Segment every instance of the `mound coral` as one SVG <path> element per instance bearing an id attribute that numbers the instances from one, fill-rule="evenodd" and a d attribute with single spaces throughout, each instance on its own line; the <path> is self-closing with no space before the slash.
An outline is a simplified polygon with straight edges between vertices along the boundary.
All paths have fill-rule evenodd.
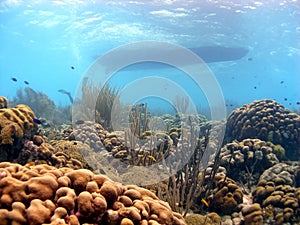
<path id="1" fill-rule="evenodd" d="M 227 144 L 221 148 L 220 157 L 220 165 L 225 167 L 227 170 L 227 176 L 235 179 L 245 184 L 246 183 L 249 187 L 257 183 L 260 176 L 265 170 L 279 162 L 276 156 L 275 151 L 275 146 L 267 142 L 257 139 L 246 139 L 239 142 L 235 141 Z"/>
<path id="2" fill-rule="evenodd" d="M 82 169 L 75 170 L 68 168 L 62 168 L 58 169 L 44 164 L 28 167 L 22 166 L 18 164 L 3 162 L 0 166 L 0 212 L 1 224 L 17 224 L 24 223 L 33 225 L 38 224 L 125 224 L 147 224 L 184 225 L 185 221 L 181 215 L 172 211 L 168 203 L 161 200 L 153 193 L 149 190 L 132 185 L 122 185 L 111 180 L 107 177 L 102 175 L 97 175 L 88 170 Z"/>
<path id="3" fill-rule="evenodd" d="M 5 97 L 1 96 L 0 97 L 0 109 L 5 108 L 7 108 L 8 104 L 8 101 Z"/>
<path id="4" fill-rule="evenodd" d="M 242 214 L 244 218 L 244 225 L 262 225 L 263 223 L 263 213 L 261 208 L 259 204 L 256 203 L 254 204 L 243 207 L 242 212 Z"/>
<path id="5" fill-rule="evenodd" d="M 193 214 L 186 216 L 185 220 L 188 225 L 197 225 L 201 224 L 212 225 L 220 225 L 222 223 L 219 215 L 215 213 L 208 213 L 207 215 Z"/>
<path id="6" fill-rule="evenodd" d="M 238 205 L 242 203 L 243 199 L 243 194 L 241 189 L 237 186 L 235 181 L 229 178 L 227 178 L 221 175 L 216 175 L 214 179 L 214 187 L 211 194 L 208 196 L 209 208 L 212 211 L 214 211 L 218 213 L 228 214 L 232 214 L 234 212 L 239 210 Z"/>
<path id="7" fill-rule="evenodd" d="M 37 130 L 37 126 L 34 122 L 35 117 L 34 113 L 28 106 L 24 105 L 18 105 L 13 108 L 1 108 L 0 111 L 0 161 L 4 161 L 11 160 L 19 153 L 20 145 L 21 147 L 25 138 L 29 139 L 33 137 L 33 136 Z"/>
<path id="8" fill-rule="evenodd" d="M 47 143 L 42 137 L 38 135 L 34 135 L 32 141 L 26 140 L 23 147 L 20 151 L 18 157 L 13 161 L 19 163 L 23 165 L 27 164 L 31 165 L 32 164 L 46 164 L 54 166 L 58 168 L 64 167 L 68 167 L 73 169 L 77 169 L 84 168 L 92 170 L 96 168 L 92 167 L 88 162 L 90 162 L 89 158 L 93 151 L 85 144 L 79 141 L 74 141 L 62 140 L 58 141 L 54 140 L 50 141 L 51 144 Z"/>
<path id="9" fill-rule="evenodd" d="M 28 106 L 20 104 L 13 108 L 4 108 L 0 109 L 0 121 L 1 135 L 0 133 L 1 144 L 5 145 L 6 144 L 12 145 L 15 140 L 16 139 L 20 139 L 25 135 L 29 138 L 33 136 L 33 135 L 37 129 L 37 125 L 34 122 L 34 112 Z"/>
<path id="10" fill-rule="evenodd" d="M 235 139 L 239 141 L 248 138 L 257 138 L 265 141 L 269 141 L 275 144 L 280 144 L 286 151 L 287 158 L 294 160 L 300 160 L 300 116 L 286 109 L 278 103 L 272 100 L 259 100 L 248 104 L 246 104 L 232 112 L 228 118 L 226 130 L 226 135 L 227 143 Z"/>
<path id="11" fill-rule="evenodd" d="M 258 184 L 252 194 L 253 196 L 253 201 L 260 204 L 265 213 L 264 220 L 272 223 L 273 224 L 278 224 L 298 222 L 300 221 L 300 212 L 299 208 L 300 200 L 300 189 L 293 186 L 295 183 L 293 172 L 295 168 L 300 166 L 290 166 L 286 164 L 280 163 L 270 168 L 263 173 Z"/>

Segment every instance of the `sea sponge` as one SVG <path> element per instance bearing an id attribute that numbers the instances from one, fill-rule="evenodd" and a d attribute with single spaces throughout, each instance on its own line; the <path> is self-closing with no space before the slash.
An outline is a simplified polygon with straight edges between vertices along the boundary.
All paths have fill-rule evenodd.
<path id="1" fill-rule="evenodd" d="M 285 150 L 286 157 L 292 160 L 300 160 L 300 140 L 299 136 L 300 130 L 300 116 L 286 109 L 278 103 L 272 100 L 258 100 L 248 104 L 246 104 L 233 111 L 228 118 L 227 122 L 225 140 L 229 142 L 235 139 L 239 141 L 248 138 L 258 138 L 264 141 L 269 141 L 275 144 L 275 145 L 280 144 Z"/>

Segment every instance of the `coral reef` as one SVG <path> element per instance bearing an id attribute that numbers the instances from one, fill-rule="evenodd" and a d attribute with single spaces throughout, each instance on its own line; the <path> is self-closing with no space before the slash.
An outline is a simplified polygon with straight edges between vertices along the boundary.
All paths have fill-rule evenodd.
<path id="1" fill-rule="evenodd" d="M 193 214 L 189 215 L 185 217 L 185 222 L 186 220 L 187 225 L 197 225 L 201 224 L 210 225 L 220 225 L 221 223 L 221 219 L 219 215 L 215 213 L 208 213 L 207 215 Z"/>
<path id="2" fill-rule="evenodd" d="M 89 81 L 86 76 L 83 81 L 81 87 L 82 95 L 79 100 L 77 97 L 74 101 L 73 109 L 73 113 L 72 117 L 73 121 L 95 121 L 103 126 L 107 130 L 112 130 L 112 107 L 122 107 L 119 101 L 116 87 L 112 87 L 108 85 L 103 86 L 100 82 L 96 84 L 91 81 Z M 119 112 L 121 112 L 125 109 L 120 109 Z"/>
<path id="3" fill-rule="evenodd" d="M 84 168 L 89 169 L 93 169 L 86 160 L 87 156 L 92 153 L 92 150 L 86 145 L 81 142 L 77 141 L 59 140 L 61 141 L 52 140 L 51 144 L 46 142 L 41 136 L 35 135 L 32 140 L 33 141 L 26 140 L 21 151 L 18 156 L 14 161 L 24 165 L 28 163 L 41 164 L 46 164 L 54 166 L 58 168 L 65 167 L 76 169 Z"/>
<path id="4" fill-rule="evenodd" d="M 300 116 L 286 109 L 278 103 L 272 100 L 259 100 L 248 104 L 246 104 L 232 112 L 228 118 L 226 130 L 226 141 L 229 142 L 235 139 L 239 141 L 248 138 L 257 138 L 265 141 L 269 141 L 275 144 L 280 144 L 285 149 L 286 157 L 291 160 L 300 160 Z"/>
<path id="5" fill-rule="evenodd" d="M 300 202 L 300 188 L 294 186 L 295 182 L 295 178 L 294 173 L 295 169 L 300 167 L 300 165 L 289 165 L 282 163 L 275 165 L 264 172 L 261 177 L 260 180 L 252 194 L 253 196 L 253 202 L 260 204 L 265 213 L 264 218 L 264 222 L 271 224 L 278 224 L 298 222 L 300 221 L 300 210 L 299 206 Z"/>
<path id="6" fill-rule="evenodd" d="M 109 132 L 103 128 L 100 124 L 89 121 L 85 121 L 77 125 L 76 128 L 71 132 L 69 136 L 69 140 L 77 140 L 82 142 L 86 144 L 96 152 L 107 150 L 107 157 L 113 157 L 120 160 L 126 164 L 135 165 L 149 165 L 162 159 L 165 155 L 159 153 L 163 152 L 167 152 L 170 148 L 173 142 L 172 141 L 168 134 L 162 132 L 158 132 L 154 134 L 151 134 L 152 137 L 148 139 L 145 136 L 145 140 L 141 140 L 135 136 L 132 132 L 124 131 Z"/>
<path id="7" fill-rule="evenodd" d="M 227 144 L 222 147 L 220 151 L 220 159 L 219 164 L 227 169 L 227 176 L 236 180 L 244 184 L 249 188 L 257 183 L 260 176 L 265 170 L 279 162 L 276 156 L 276 149 L 279 147 L 272 144 L 258 139 L 246 139 L 239 142 L 235 141 Z M 283 151 L 284 154 L 284 148 Z"/>
<path id="8" fill-rule="evenodd" d="M 254 204 L 245 206 L 242 210 L 242 214 L 244 219 L 244 225 L 262 225 L 263 223 L 263 212 L 259 204 L 257 203 Z"/>
<path id="9" fill-rule="evenodd" d="M 57 107 L 53 101 L 45 94 L 41 92 L 37 92 L 29 87 L 24 88 L 26 89 L 18 89 L 16 95 L 16 96 L 13 100 L 13 105 L 22 104 L 28 105 L 35 113 L 37 117 L 41 118 L 39 117 L 45 118 L 52 121 L 52 122 L 56 124 L 60 124 L 70 122 L 71 118 L 71 115 L 70 106 L 61 107 Z"/>
<path id="10" fill-rule="evenodd" d="M 110 96 L 98 98 L 96 116 L 100 123 L 89 121 L 77 120 L 73 126 L 65 125 L 57 126 L 51 121 L 43 119 L 38 131 L 33 111 L 27 105 L 19 105 L 13 108 L 7 108 L 7 100 L 0 96 L 0 160 L 21 163 L 17 164 L 5 162 L 0 163 L 0 224 L 107 224 L 118 225 L 185 224 L 184 215 L 188 224 L 234 224 L 249 225 L 295 223 L 300 222 L 300 163 L 285 160 L 297 160 L 299 145 L 299 118 L 275 102 L 267 100 L 257 101 L 235 110 L 229 117 L 227 131 L 227 142 L 220 150 L 225 121 L 209 121 L 202 115 L 177 114 L 176 116 L 166 115 L 159 117 L 151 117 L 145 104 L 133 105 L 128 129 L 110 132 L 110 120 L 105 123 L 101 120 L 107 117 L 99 114 L 100 106 L 105 106 L 104 113 L 111 112 L 111 102 L 104 103 L 115 95 L 114 90 Z M 158 163 L 164 163 L 168 160 L 166 177 L 162 168 L 149 171 L 148 168 Z M 134 180 L 135 184 L 146 186 L 149 190 L 131 184 Z M 148 185 L 145 180 L 150 180 L 152 184 Z M 159 183 L 153 182 L 154 177 Z M 40 96 L 33 92 L 33 96 Z"/>
<path id="11" fill-rule="evenodd" d="M 83 169 L 75 170 L 68 168 L 63 168 L 59 169 L 46 165 L 36 165 L 29 168 L 16 164 L 4 162 L 0 164 L 0 206 L 1 224 L 15 224 L 19 223 L 36 224 L 126 224 L 150 224 L 182 225 L 186 224 L 183 218 L 180 214 L 173 212 L 167 203 L 161 200 L 149 190 L 132 185 L 123 185 L 114 182 L 107 177 L 102 175 L 97 175 L 88 170 Z"/>
<path id="12" fill-rule="evenodd" d="M 5 108 L 7 108 L 8 104 L 8 102 L 7 98 L 6 98 L 2 96 L 0 96 L 0 109 Z"/>
<path id="13" fill-rule="evenodd" d="M 286 163 L 279 163 L 266 170 L 261 174 L 260 179 L 261 180 L 274 181 L 274 179 L 278 177 L 284 180 L 284 183 L 293 186 L 295 186 L 296 182 L 296 175 L 298 175 L 294 172 L 300 169 L 300 165 L 299 162 L 297 163 L 293 163 L 290 165 Z"/>
<path id="14" fill-rule="evenodd" d="M 242 203 L 243 199 L 243 194 L 241 188 L 237 186 L 236 182 L 233 180 L 227 177 L 225 177 L 221 175 L 216 175 L 214 178 L 214 186 L 212 187 L 211 194 L 208 196 L 209 208 L 212 211 L 223 214 L 231 214 L 236 211 L 239 211 L 238 205 Z"/>
<path id="15" fill-rule="evenodd" d="M 33 136 L 37 130 L 37 126 L 34 122 L 35 117 L 34 113 L 28 106 L 20 104 L 13 108 L 4 108 L 0 109 L 0 161 L 4 161 L 11 160 L 19 153 L 20 149 L 25 139 L 29 139 L 33 137 Z"/>

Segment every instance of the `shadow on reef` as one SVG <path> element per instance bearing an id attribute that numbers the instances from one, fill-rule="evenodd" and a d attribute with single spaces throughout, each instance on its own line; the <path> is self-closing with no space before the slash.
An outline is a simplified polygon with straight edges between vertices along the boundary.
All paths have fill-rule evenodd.
<path id="1" fill-rule="evenodd" d="M 29 106 L 20 104 L 9 109 L 6 98 L 0 96 L 0 159 L 4 163 L 0 163 L 0 218 L 3 224 L 22 223 L 26 224 L 29 220 L 36 224 L 82 224 L 137 224 L 141 225 L 162 224 L 172 225 L 181 224 L 230 224 L 253 225 L 293 223 L 300 223 L 300 194 L 299 131 L 299 115 L 290 112 L 274 101 L 268 100 L 256 101 L 236 109 L 228 118 L 224 144 L 220 142 L 219 135 L 223 134 L 225 121 L 208 121 L 204 116 L 186 114 L 174 116 L 168 115 L 161 116 L 156 120 L 166 123 L 167 130 L 149 130 L 147 126 L 148 114 L 138 108 L 133 110 L 130 130 L 110 131 L 100 124 L 90 121 L 79 121 L 73 126 L 65 126 L 58 129 L 44 128 L 34 123 L 35 113 Z M 143 168 L 163 161 L 171 155 L 177 156 L 169 169 L 175 171 L 167 179 L 141 187 L 129 184 L 121 185 L 120 181 L 129 181 L 134 177 L 136 184 L 162 175 L 155 172 L 144 173 Z M 140 169 L 135 174 L 130 171 L 135 165 Z M 183 160 L 187 162 L 180 168 L 176 167 Z M 208 166 L 202 163 L 207 156 Z M 193 149 L 192 155 L 188 153 L 187 149 Z"/>

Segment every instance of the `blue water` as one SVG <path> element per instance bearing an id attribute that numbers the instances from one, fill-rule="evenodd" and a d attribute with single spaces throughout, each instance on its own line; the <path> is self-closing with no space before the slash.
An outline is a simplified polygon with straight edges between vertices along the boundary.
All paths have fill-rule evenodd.
<path id="1" fill-rule="evenodd" d="M 300 2 L 296 0 L 251 1 L 247 0 L 216 1 L 212 0 L 201 1 L 197 0 L 133 1 L 87 1 L 75 0 L 53 1 L 30 1 L 12 0 L 1 0 L 0 5 L 0 94 L 12 99 L 15 95 L 17 89 L 26 87 L 25 81 L 29 81 L 29 87 L 46 94 L 58 105 L 65 105 L 70 103 L 68 97 L 58 92 L 59 88 L 70 91 L 74 97 L 80 81 L 94 61 L 100 56 L 121 45 L 147 40 L 165 41 L 189 48 L 203 46 L 220 46 L 241 47 L 249 49 L 249 53 L 243 58 L 233 61 L 209 63 L 208 66 L 218 81 L 228 107 L 235 107 L 254 100 L 267 98 L 275 100 L 291 109 L 299 109 L 300 94 L 299 89 L 300 79 L 299 75 L 300 49 Z M 161 71 L 140 71 L 120 72 L 121 76 L 111 80 L 114 84 L 123 87 L 131 81 L 146 76 L 154 75 L 167 77 L 182 85 L 196 103 L 205 102 L 205 94 L 199 92 L 182 74 L 174 72 L 172 67 Z M 11 81 L 12 77 L 16 78 L 17 82 Z M 139 87 L 136 91 L 142 91 L 143 87 Z"/>

